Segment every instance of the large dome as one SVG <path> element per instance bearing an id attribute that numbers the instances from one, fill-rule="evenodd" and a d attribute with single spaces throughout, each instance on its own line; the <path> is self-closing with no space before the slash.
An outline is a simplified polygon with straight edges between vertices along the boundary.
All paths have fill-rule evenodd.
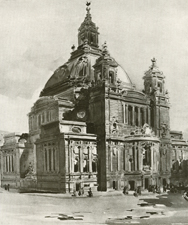
<path id="1" fill-rule="evenodd" d="M 44 88 L 45 89 L 50 87 L 60 82 L 65 82 L 70 81 L 68 80 L 72 78 L 86 77 L 88 81 L 90 81 L 94 80 L 94 71 L 93 64 L 94 66 L 96 59 L 100 56 L 89 54 L 91 55 L 83 55 L 77 58 L 71 60 L 66 63 L 58 68 L 50 78 L 47 82 Z"/>
<path id="2" fill-rule="evenodd" d="M 95 63 L 98 56 L 90 54 L 91 55 L 83 55 L 68 62 L 58 68 L 50 78 L 47 82 L 44 88 L 44 89 L 49 88 L 55 85 L 55 84 L 69 81 L 70 79 L 82 77 L 86 77 L 87 80 L 90 81 L 94 80 L 94 70 L 93 66 Z M 117 78 L 118 78 L 122 81 L 122 85 L 128 87 L 132 87 L 132 83 L 128 75 L 120 65 L 118 63 L 117 72 Z"/>

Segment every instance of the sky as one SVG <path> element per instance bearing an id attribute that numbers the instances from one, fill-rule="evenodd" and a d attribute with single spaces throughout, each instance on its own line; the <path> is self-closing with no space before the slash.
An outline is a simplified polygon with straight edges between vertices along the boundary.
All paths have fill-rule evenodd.
<path id="1" fill-rule="evenodd" d="M 0 44 L 1 48 L 0 61 L 0 130 L 9 131 L 28 132 L 28 120 L 27 116 L 33 104 L 38 98 L 41 91 L 50 77 L 57 68 L 65 63 L 70 58 L 71 47 L 73 44 L 77 47 L 77 37 L 78 29 L 85 17 L 86 11 L 85 0 L 39 0 L 0 0 Z M 111 55 L 125 70 L 138 89 L 143 90 L 143 80 L 144 72 L 148 69 L 151 64 L 151 58 L 155 57 L 160 70 L 163 71 L 166 78 L 166 87 L 169 91 L 171 107 L 170 110 L 171 124 L 170 128 L 173 130 L 182 130 L 185 134 L 185 136 L 188 140 L 188 62 L 188 0 L 92 0 L 91 5 L 91 9 L 92 19 L 99 28 L 100 35 L 99 38 L 100 46 L 106 41 L 108 45 L 108 49 Z"/>

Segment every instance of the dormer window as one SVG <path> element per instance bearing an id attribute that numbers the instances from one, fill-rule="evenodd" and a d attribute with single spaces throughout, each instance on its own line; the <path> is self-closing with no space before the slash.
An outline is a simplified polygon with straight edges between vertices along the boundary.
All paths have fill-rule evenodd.
<path id="1" fill-rule="evenodd" d="M 115 78 L 114 75 L 114 71 L 109 71 L 109 76 L 110 84 L 114 84 L 115 79 L 113 78 Z"/>
<path id="2" fill-rule="evenodd" d="M 158 89 L 161 94 L 162 92 L 162 83 L 160 82 L 158 82 Z"/>

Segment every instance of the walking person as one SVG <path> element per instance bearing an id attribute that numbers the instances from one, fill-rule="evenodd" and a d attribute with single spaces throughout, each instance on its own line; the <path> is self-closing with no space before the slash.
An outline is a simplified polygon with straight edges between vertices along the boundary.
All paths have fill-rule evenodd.
<path id="1" fill-rule="evenodd" d="M 89 188 L 88 195 L 89 197 L 93 197 L 93 192 L 92 194 L 91 188 Z"/>

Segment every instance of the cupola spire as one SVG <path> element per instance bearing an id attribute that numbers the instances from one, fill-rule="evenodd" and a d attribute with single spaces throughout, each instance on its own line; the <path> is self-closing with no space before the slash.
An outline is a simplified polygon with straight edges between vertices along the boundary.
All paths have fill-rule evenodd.
<path id="1" fill-rule="evenodd" d="M 86 5 L 86 16 L 79 29 L 78 30 L 78 44 L 79 46 L 84 44 L 84 40 L 87 39 L 90 46 L 98 47 L 98 34 L 99 36 L 98 27 L 92 21 L 92 19 L 90 11 L 91 10 L 89 6 L 91 5 L 91 2 L 87 2 Z"/>

